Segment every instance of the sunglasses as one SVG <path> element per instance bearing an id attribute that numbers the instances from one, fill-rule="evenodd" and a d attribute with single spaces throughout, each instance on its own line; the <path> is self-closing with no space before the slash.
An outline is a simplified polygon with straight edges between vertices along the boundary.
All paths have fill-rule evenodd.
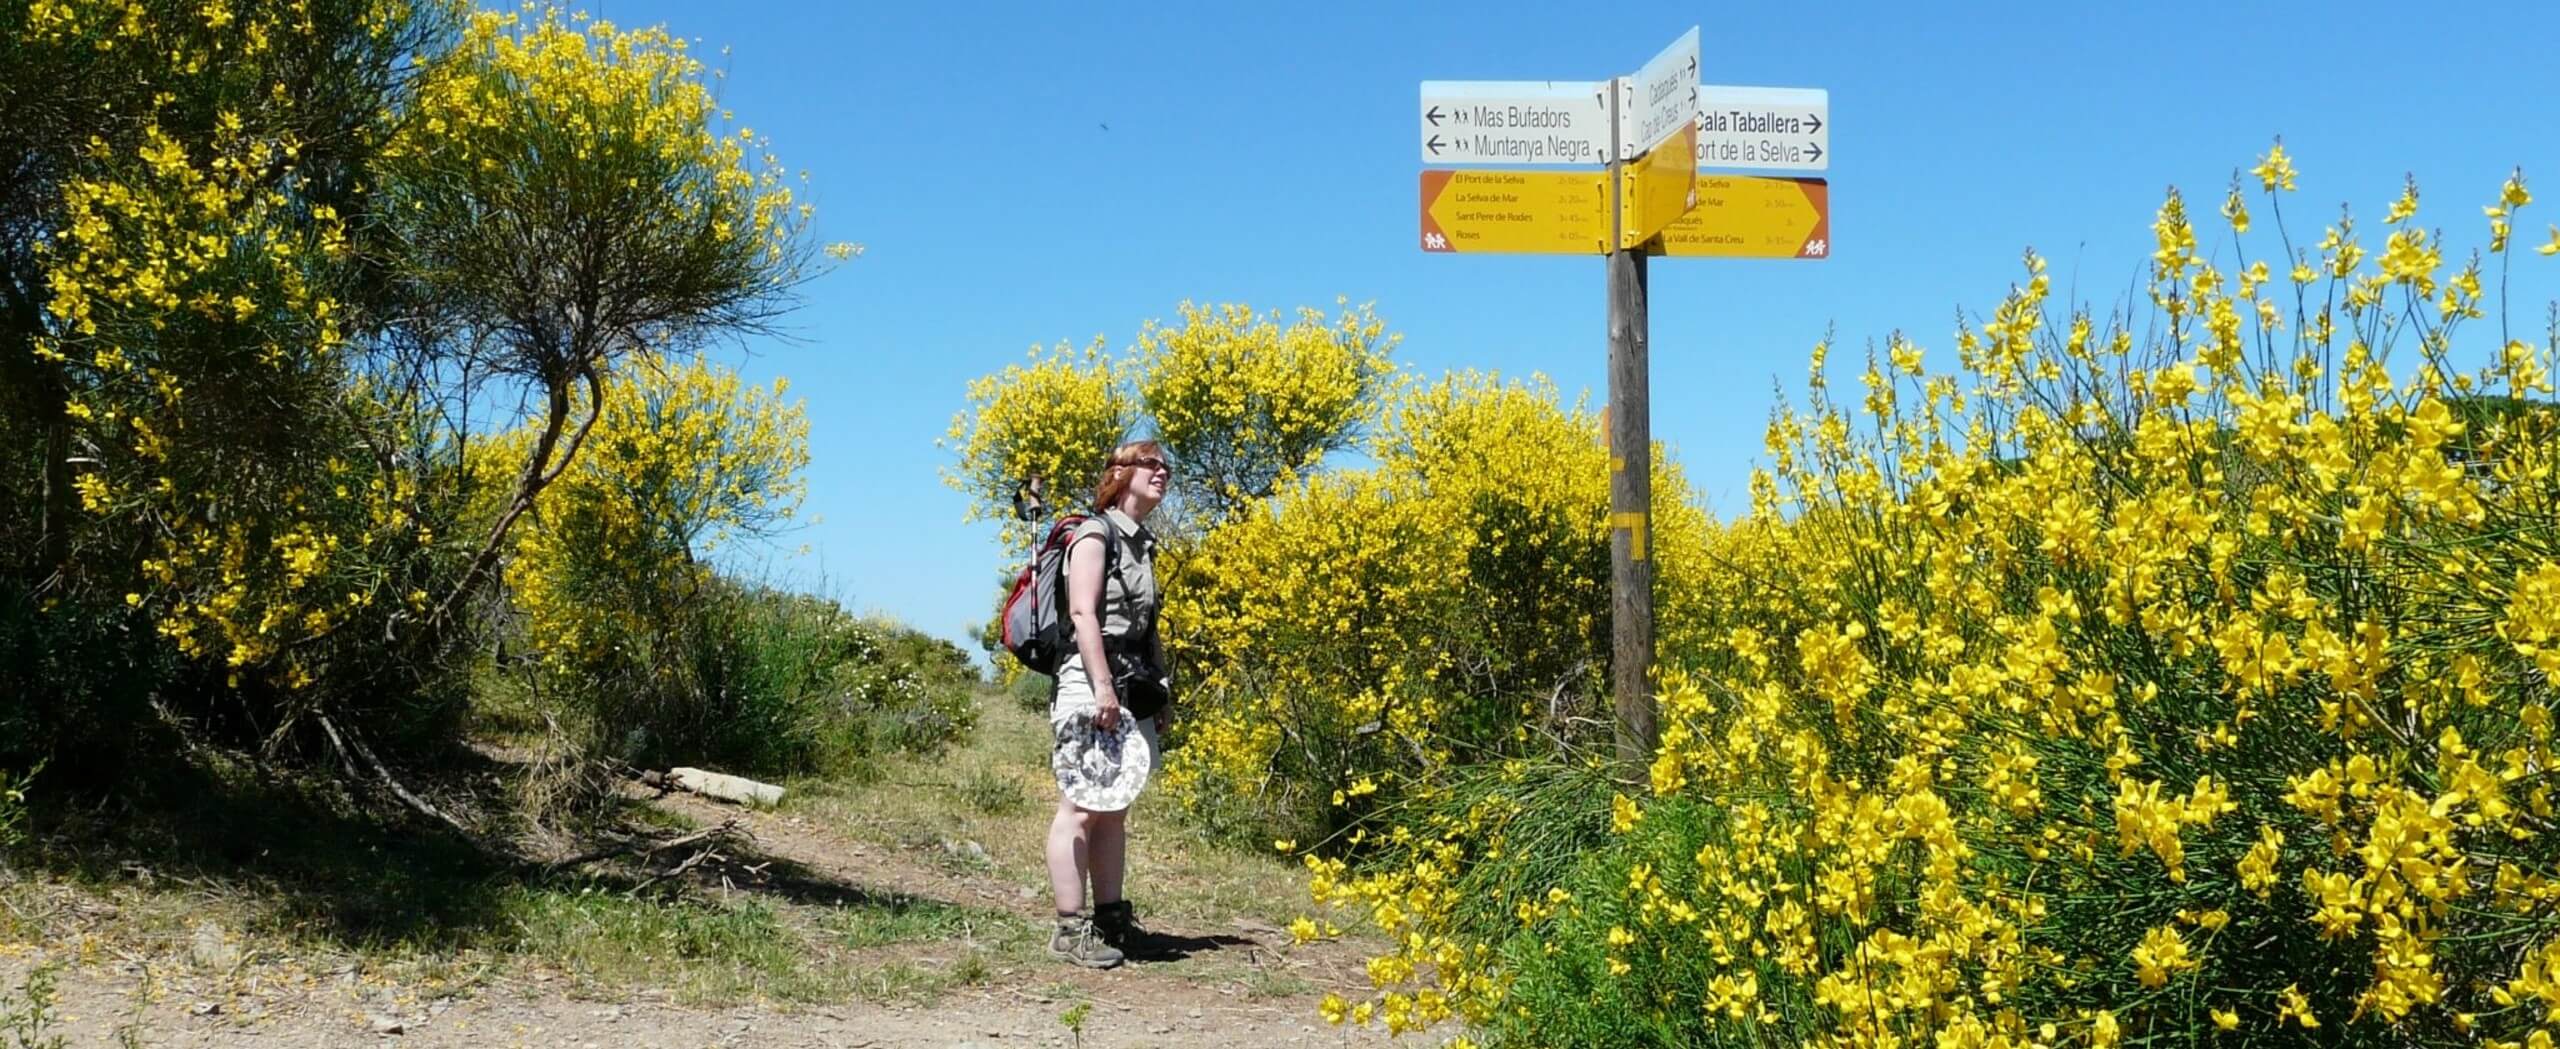
<path id="1" fill-rule="evenodd" d="M 1142 468 L 1154 470 L 1162 474 L 1170 474 L 1172 469 L 1170 464 L 1159 458 L 1146 458 L 1136 460 L 1125 465 L 1132 468 Z"/>

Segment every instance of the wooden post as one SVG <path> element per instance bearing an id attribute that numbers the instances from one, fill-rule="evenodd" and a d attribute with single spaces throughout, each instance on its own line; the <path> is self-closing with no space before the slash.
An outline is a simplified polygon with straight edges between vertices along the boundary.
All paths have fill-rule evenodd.
<path id="1" fill-rule="evenodd" d="M 1641 775 L 1650 764 L 1658 736 L 1651 676 L 1655 655 L 1650 519 L 1651 515 L 1647 284 L 1647 257 L 1641 247 L 1624 247 L 1624 149 L 1612 148 L 1609 176 L 1613 235 L 1607 260 L 1609 441 L 1611 585 L 1611 681 L 1616 719 L 1616 750 L 1631 774 Z M 1613 145 L 1618 134 L 1621 91 L 1611 90 Z"/>

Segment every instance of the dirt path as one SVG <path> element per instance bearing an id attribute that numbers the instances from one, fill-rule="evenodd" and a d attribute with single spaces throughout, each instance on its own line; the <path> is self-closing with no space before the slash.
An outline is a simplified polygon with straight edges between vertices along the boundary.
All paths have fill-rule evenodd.
<path id="1" fill-rule="evenodd" d="M 1159 903 L 1142 914 L 1172 949 L 1163 957 L 1097 973 L 1044 956 L 1047 905 L 1036 837 L 1046 800 L 1011 736 L 1034 731 L 999 715 L 983 726 L 989 742 L 910 777 L 1022 782 L 1021 796 L 991 816 L 919 800 L 895 782 L 876 789 L 907 795 L 848 793 L 754 813 L 678 794 L 646 803 L 697 827 L 737 817 L 751 837 L 724 873 L 696 881 L 698 895 L 754 901 L 825 950 L 834 972 L 855 974 L 825 992 L 693 1006 L 700 997 L 647 979 L 598 980 L 571 963 L 474 950 L 426 959 L 309 949 L 198 925 L 199 931 L 122 940 L 106 929 L 114 920 L 56 922 L 43 942 L 0 946 L 0 1044 L 9 1045 L 9 1011 L 23 1008 L 22 984 L 40 961 L 57 963 L 58 997 L 48 1029 L 72 1046 L 499 1047 L 566 1049 L 629 1047 L 1314 1046 L 1387 1044 L 1384 1031 L 1325 1025 L 1316 1006 L 1329 990 L 1357 1000 L 1367 993 L 1363 943 L 1294 943 L 1281 927 L 1305 898 L 1287 899 L 1266 859 L 1248 869 L 1179 843 L 1139 838 L 1146 851 L 1133 854 L 1133 887 L 1145 873 Z M 921 938 L 851 939 L 839 933 L 846 915 L 906 909 L 958 916 L 952 929 Z M 79 897 L 67 911 L 114 912 L 116 892 L 55 887 L 46 891 Z M 1084 1006 L 1080 1042 L 1064 1018 Z M 1401 1043 L 1438 1046 L 1448 1035 L 1437 1032 Z"/>
<path id="2" fill-rule="evenodd" d="M 289 1049 L 347 1046 L 563 1049 L 717 1047 L 1200 1046 L 1308 1046 L 1384 1044 L 1383 1033 L 1328 1027 L 1317 1017 L 1316 1003 L 1329 987 L 1357 994 L 1358 950 L 1337 942 L 1290 946 L 1286 932 L 1250 920 L 1211 930 L 1158 921 L 1156 932 L 1190 948 L 1182 960 L 1136 963 L 1097 973 L 1016 951 L 971 985 L 939 991 L 930 1003 L 776 1002 L 713 1008 L 681 1006 L 663 989 L 599 994 L 567 974 L 538 969 L 488 977 L 458 994 L 368 971 L 352 958 L 318 969 L 304 960 L 252 952 L 234 961 L 217 942 L 180 957 L 108 957 L 93 943 L 84 962 L 80 943 L 21 946 L 0 963 L 0 977 L 15 992 L 41 956 L 73 962 L 60 971 L 54 1029 L 72 1046 L 270 1046 Z M 853 840 L 792 816 L 744 815 L 761 855 L 789 861 L 866 892 L 1002 910 L 1035 928 L 1046 905 L 992 873 L 955 873 L 927 852 Z M 963 945 L 926 941 L 873 949 L 928 971 L 951 963 Z M 662 805 L 709 823 L 740 813 L 697 801 L 670 799 Z M 1079 1002 L 1088 1005 L 1079 1044 L 1061 1018 Z"/>
<path id="3" fill-rule="evenodd" d="M 1016 988 L 954 992 L 932 1006 L 831 1005 L 788 1008 L 766 1006 L 696 1009 L 645 1000 L 615 1003 L 576 1000 L 535 985 L 486 989 L 467 999 L 442 999 L 401 1010 L 379 1009 L 386 989 L 354 987 L 279 988 L 252 996 L 245 1006 L 223 1007 L 170 989 L 157 1004 L 135 1011 L 139 980 L 107 972 L 77 971 L 66 975 L 55 1030 L 72 1046 L 268 1046 L 291 1049 L 349 1046 L 558 1049 L 694 1049 L 925 1047 L 1075 1045 L 1060 1018 L 1067 1005 Z M 1308 1046 L 1384 1044 L 1383 1034 L 1326 1027 L 1303 1001 L 1245 1003 L 1168 985 L 1137 968 L 1075 981 L 1093 996 L 1081 1044 L 1090 1047 Z M 15 986 L 27 967 L 21 962 L 0 967 Z"/>

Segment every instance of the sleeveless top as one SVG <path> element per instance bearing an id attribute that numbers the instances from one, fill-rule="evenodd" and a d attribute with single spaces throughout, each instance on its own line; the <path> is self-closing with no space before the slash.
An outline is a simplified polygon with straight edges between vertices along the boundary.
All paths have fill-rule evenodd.
<path id="1" fill-rule="evenodd" d="M 1120 548 L 1115 559 L 1107 560 L 1099 611 L 1107 649 L 1147 652 L 1147 636 L 1161 599 L 1152 562 L 1156 539 L 1145 526 L 1116 508 L 1103 511 L 1117 531 Z M 1081 539 L 1092 535 L 1107 544 L 1114 540 L 1099 514 L 1082 522 L 1075 530 L 1069 548 L 1070 568 L 1081 551 Z"/>

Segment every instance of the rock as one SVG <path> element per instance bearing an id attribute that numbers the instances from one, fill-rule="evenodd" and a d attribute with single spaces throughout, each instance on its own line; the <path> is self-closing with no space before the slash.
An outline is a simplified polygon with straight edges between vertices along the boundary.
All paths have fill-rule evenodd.
<path id="1" fill-rule="evenodd" d="M 403 1034 L 407 1025 L 398 1017 L 372 1013 L 368 1018 L 372 1029 L 376 1034 L 391 1035 Z"/>
<path id="2" fill-rule="evenodd" d="M 240 949 L 217 923 L 207 920 L 199 923 L 194 930 L 190 948 L 190 955 L 195 964 L 204 969 L 226 972 L 238 966 L 242 956 Z"/>
<path id="3" fill-rule="evenodd" d="M 189 1010 L 192 1015 L 201 1016 L 207 1016 L 216 1015 L 222 1012 L 223 1008 L 222 1003 L 207 1001 L 200 1001 L 192 1005 Z"/>
<path id="4" fill-rule="evenodd" d="M 1195 1019 L 1199 1019 L 1203 1017 L 1203 1011 L 1195 1007 L 1188 1010 L 1187 1013 L 1188 1018 Z"/>

